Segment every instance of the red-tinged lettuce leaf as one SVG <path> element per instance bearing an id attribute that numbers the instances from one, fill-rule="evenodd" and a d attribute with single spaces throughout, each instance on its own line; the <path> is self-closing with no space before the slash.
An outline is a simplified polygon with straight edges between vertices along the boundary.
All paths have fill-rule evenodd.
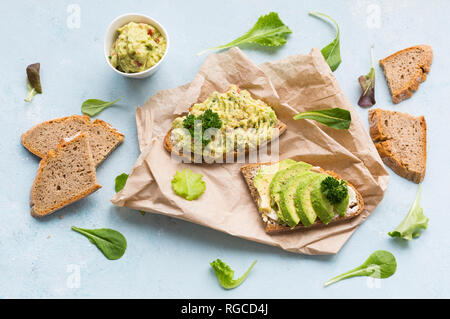
<path id="1" fill-rule="evenodd" d="M 362 107 L 370 107 L 376 104 L 375 97 L 375 72 L 373 58 L 373 45 L 371 49 L 371 54 L 372 66 L 368 74 L 360 76 L 358 80 L 362 90 L 362 94 L 357 104 Z"/>
<path id="2" fill-rule="evenodd" d="M 362 107 L 370 107 L 376 104 L 375 97 L 375 72 L 373 68 L 372 67 L 370 71 L 367 75 L 359 77 L 358 80 L 362 90 L 362 93 L 360 98 L 358 102 L 358 105 Z"/>

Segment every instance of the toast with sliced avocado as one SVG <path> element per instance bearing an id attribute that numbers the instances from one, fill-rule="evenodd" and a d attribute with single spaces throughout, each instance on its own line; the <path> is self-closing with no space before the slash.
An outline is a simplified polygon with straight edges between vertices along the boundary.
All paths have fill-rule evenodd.
<path id="1" fill-rule="evenodd" d="M 241 172 L 249 188 L 251 196 L 256 205 L 264 223 L 266 232 L 272 234 L 328 225 L 347 221 L 357 216 L 363 211 L 364 203 L 362 196 L 350 182 L 341 179 L 338 174 L 304 162 L 298 162 L 287 159 L 279 162 L 248 164 L 241 167 Z"/>
<path id="2" fill-rule="evenodd" d="M 164 140 L 164 148 L 170 153 L 196 163 L 201 162 L 211 163 L 216 162 L 227 162 L 227 158 L 233 161 L 241 155 L 245 155 L 266 145 L 277 138 L 286 131 L 287 126 L 278 119 L 274 110 L 263 101 L 253 98 L 248 91 L 239 89 L 236 85 L 232 85 L 225 93 L 213 92 L 203 103 L 197 103 L 191 106 L 187 115 L 179 116 L 172 121 L 172 127 L 166 134 Z"/>

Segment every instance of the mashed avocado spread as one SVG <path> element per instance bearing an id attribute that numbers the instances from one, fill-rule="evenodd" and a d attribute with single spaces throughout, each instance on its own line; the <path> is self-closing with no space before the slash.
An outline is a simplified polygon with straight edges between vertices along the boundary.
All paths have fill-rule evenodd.
<path id="1" fill-rule="evenodd" d="M 116 40 L 113 44 L 110 51 L 110 61 L 113 67 L 125 73 L 135 73 L 144 71 L 157 63 L 161 59 L 165 52 L 166 48 L 166 40 L 159 30 L 149 24 L 130 22 L 117 30 L 118 36 Z"/>
<path id="2" fill-rule="evenodd" d="M 272 138 L 273 132 L 277 121 L 277 117 L 273 109 L 261 100 L 257 100 L 252 97 L 249 92 L 245 90 L 241 90 L 233 84 L 226 93 L 213 92 L 203 103 L 198 103 L 193 105 L 188 115 L 176 118 L 172 124 L 172 132 L 171 139 L 176 148 L 190 151 L 195 139 L 192 139 L 186 126 L 189 117 L 201 120 L 204 119 L 206 126 L 212 122 L 217 123 L 209 126 L 218 129 L 217 133 L 205 143 L 203 139 L 203 155 L 211 156 L 213 154 L 220 156 L 231 151 L 248 148 L 253 149 Z"/>

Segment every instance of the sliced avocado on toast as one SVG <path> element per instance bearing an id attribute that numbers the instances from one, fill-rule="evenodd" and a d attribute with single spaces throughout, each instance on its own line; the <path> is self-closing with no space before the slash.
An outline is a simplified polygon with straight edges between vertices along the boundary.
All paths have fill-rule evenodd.
<path id="1" fill-rule="evenodd" d="M 311 174 L 303 178 L 301 183 L 297 187 L 294 197 L 294 203 L 296 211 L 299 216 L 300 220 L 304 226 L 309 227 L 316 221 L 317 215 L 311 203 L 311 191 L 315 184 L 316 180 L 320 179 L 323 174 L 315 173 L 311 172 Z"/>
<path id="2" fill-rule="evenodd" d="M 290 177 L 282 187 L 280 194 L 280 200 L 279 204 L 282 217 L 283 221 L 285 221 L 287 225 L 291 227 L 295 227 L 300 221 L 300 217 L 297 211 L 294 203 L 294 199 L 297 188 L 301 184 L 306 180 L 313 174 L 316 174 L 309 171 L 304 171 L 295 176 Z"/>
<path id="3" fill-rule="evenodd" d="M 289 178 L 303 172 L 308 171 L 312 168 L 312 165 L 302 162 L 298 162 L 298 163 L 287 168 L 282 170 L 278 171 L 273 178 L 270 184 L 270 188 L 271 202 L 273 208 L 277 211 L 279 210 L 280 193 L 283 186 Z"/>
<path id="4" fill-rule="evenodd" d="M 259 211 L 264 212 L 270 212 L 271 207 L 270 185 L 273 178 L 277 173 L 279 171 L 287 168 L 293 165 L 297 164 L 297 162 L 293 160 L 289 159 L 284 160 L 274 164 L 262 166 L 258 172 L 254 179 L 254 185 L 257 190 L 259 195 L 258 204 Z"/>
<path id="5" fill-rule="evenodd" d="M 328 176 L 323 173 L 319 178 L 315 179 L 312 187 L 310 197 L 312 206 L 315 212 L 319 218 L 324 224 L 328 224 L 332 220 L 334 216 L 334 208 L 332 204 L 328 200 L 321 190 L 321 184 L 323 180 Z"/>

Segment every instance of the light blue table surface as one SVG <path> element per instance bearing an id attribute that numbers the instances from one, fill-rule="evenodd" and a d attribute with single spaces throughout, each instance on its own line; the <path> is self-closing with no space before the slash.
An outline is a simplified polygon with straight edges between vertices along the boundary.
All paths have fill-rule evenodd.
<path id="1" fill-rule="evenodd" d="M 435 298 L 450 297 L 450 266 L 449 157 L 449 72 L 450 68 L 448 32 L 450 1 L 364 1 L 275 1 L 271 0 L 195 1 L 0 1 L 1 58 L 0 97 L 1 127 L 0 152 L 0 298 L 274 298 Z M 426 43 L 434 48 L 434 60 L 429 77 L 413 98 L 393 106 L 382 71 L 376 66 L 376 98 L 378 107 L 426 116 L 428 128 L 428 151 L 427 174 L 422 186 L 421 204 L 430 220 L 429 226 L 419 239 L 407 243 L 386 236 L 405 217 L 419 186 L 396 175 L 390 170 L 390 182 L 383 201 L 353 235 L 336 256 L 302 256 L 238 238 L 190 223 L 152 214 L 141 215 L 129 209 L 115 207 L 109 202 L 114 193 L 114 177 L 123 172 L 129 172 L 139 154 L 135 121 L 135 109 L 160 89 L 173 88 L 191 81 L 207 56 L 195 56 L 201 49 L 227 42 L 247 31 L 262 14 L 275 11 L 293 31 L 285 46 L 275 49 L 243 48 L 257 64 L 307 52 L 313 47 L 323 47 L 331 41 L 335 32 L 331 25 L 307 15 L 310 10 L 328 13 L 339 22 L 341 33 L 341 51 L 343 62 L 335 73 L 339 83 L 367 127 L 367 110 L 356 105 L 360 92 L 357 77 L 368 72 L 370 67 L 369 47 L 374 42 L 376 60 L 412 45 Z M 111 100 L 121 96 L 125 97 L 119 104 L 104 111 L 99 117 L 109 122 L 126 135 L 125 142 L 97 169 L 97 177 L 103 189 L 41 221 L 29 215 L 29 192 L 39 161 L 20 144 L 20 134 L 43 120 L 80 113 L 80 103 L 89 98 Z M 142 80 L 127 79 L 116 74 L 107 66 L 103 54 L 103 38 L 108 25 L 115 17 L 128 12 L 139 12 L 153 17 L 165 26 L 170 36 L 171 46 L 166 61 L 153 77 Z M 399 268 L 392 278 L 377 281 L 354 277 L 324 289 L 323 284 L 326 280 L 363 262 L 376 249 L 385 249 L 395 253 Z M 119 261 L 109 261 L 84 237 L 70 230 L 71 225 L 88 228 L 108 227 L 121 231 L 129 241 L 127 251 Z M 219 286 L 208 263 L 219 257 L 229 263 L 238 274 L 242 274 L 255 258 L 258 262 L 246 282 L 237 289 L 226 291 Z M 44 93 L 35 97 L 32 103 L 25 103 L 26 87 L 25 67 L 34 62 L 41 62 L 41 76 Z M 71 16 L 73 8 L 80 8 L 80 25 L 75 29 Z"/>

